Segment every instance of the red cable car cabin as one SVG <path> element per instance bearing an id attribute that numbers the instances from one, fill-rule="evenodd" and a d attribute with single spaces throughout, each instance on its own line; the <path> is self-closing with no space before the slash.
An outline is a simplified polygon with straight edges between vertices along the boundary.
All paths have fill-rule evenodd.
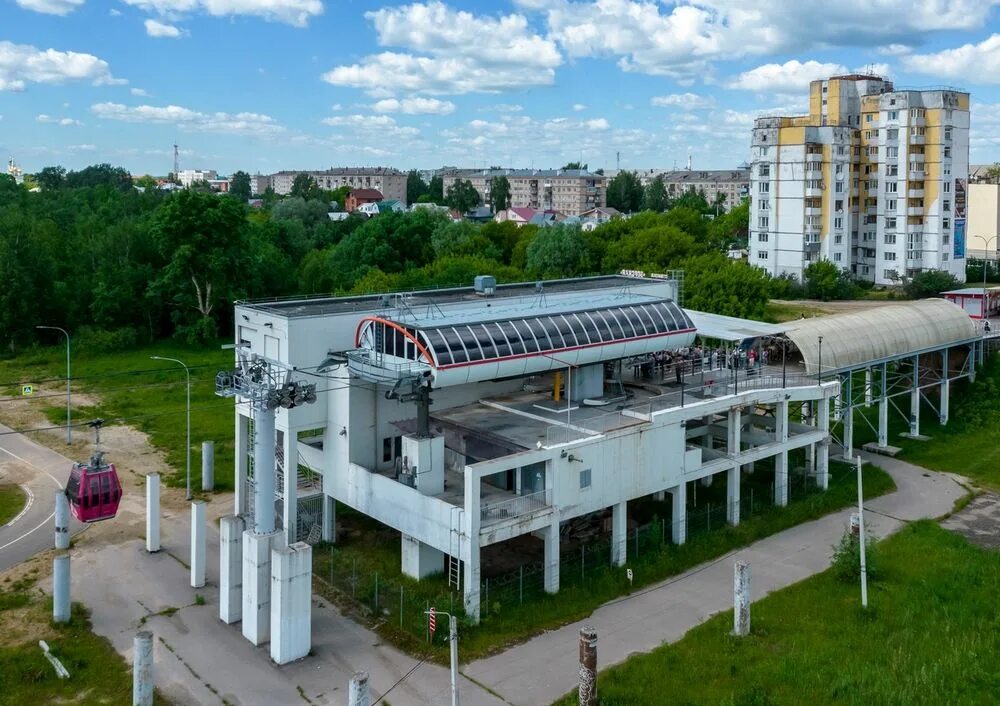
<path id="1" fill-rule="evenodd" d="M 87 464 L 74 463 L 66 488 L 66 492 L 74 517 L 83 522 L 94 522 L 113 518 L 116 514 L 122 494 L 122 488 L 114 465 L 105 463 L 101 453 L 95 453 Z"/>

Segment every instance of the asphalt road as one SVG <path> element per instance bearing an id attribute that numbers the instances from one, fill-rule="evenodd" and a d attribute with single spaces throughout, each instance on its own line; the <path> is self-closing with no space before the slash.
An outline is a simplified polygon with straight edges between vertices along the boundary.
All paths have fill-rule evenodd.
<path id="1" fill-rule="evenodd" d="M 62 487 L 72 465 L 71 460 L 33 441 L 22 434 L 12 433 L 8 427 L 0 425 L 0 460 L 13 462 L 21 466 L 29 474 L 20 482 L 29 495 L 27 507 L 8 524 L 0 528 L 0 572 L 54 546 L 54 491 Z M 86 526 L 71 518 L 70 532 L 74 535 Z"/>

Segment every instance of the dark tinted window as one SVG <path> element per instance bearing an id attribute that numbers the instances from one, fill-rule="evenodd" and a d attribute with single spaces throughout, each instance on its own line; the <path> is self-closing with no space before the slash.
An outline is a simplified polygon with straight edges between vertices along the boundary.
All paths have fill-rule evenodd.
<path id="1" fill-rule="evenodd" d="M 525 353 L 525 348 L 520 336 L 513 323 L 514 322 L 500 322 L 498 325 L 506 336 L 509 342 L 511 354 L 518 355 Z"/>
<path id="2" fill-rule="evenodd" d="M 499 324 L 494 322 L 489 324 L 484 325 L 489 332 L 493 340 L 497 353 L 497 357 L 507 357 L 511 355 L 511 349 L 508 340 Z"/>

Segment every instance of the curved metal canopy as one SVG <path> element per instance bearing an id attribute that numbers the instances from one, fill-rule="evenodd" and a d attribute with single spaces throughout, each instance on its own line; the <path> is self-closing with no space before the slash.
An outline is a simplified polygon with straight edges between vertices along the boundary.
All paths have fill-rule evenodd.
<path id="1" fill-rule="evenodd" d="M 821 354 L 823 371 L 831 371 L 856 366 L 869 362 L 969 340 L 977 335 L 975 324 L 961 307 L 942 299 L 929 299 L 872 308 L 859 311 L 788 322 L 786 326 L 786 335 L 796 346 L 802 355 L 807 374 L 817 374 Z"/>

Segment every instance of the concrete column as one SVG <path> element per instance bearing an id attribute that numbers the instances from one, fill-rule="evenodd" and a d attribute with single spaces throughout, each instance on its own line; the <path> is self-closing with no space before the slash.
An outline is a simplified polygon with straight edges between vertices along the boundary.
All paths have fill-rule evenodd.
<path id="1" fill-rule="evenodd" d="M 270 655 L 275 663 L 282 665 L 307 656 L 311 648 L 311 605 L 312 547 L 304 542 L 297 542 L 287 547 L 280 547 L 272 550 L 271 573 L 272 598 L 270 616 Z"/>
<path id="2" fill-rule="evenodd" d="M 878 420 L 878 446 L 883 447 L 888 446 L 888 419 L 889 403 L 888 398 L 883 396 L 879 401 Z"/>
<path id="3" fill-rule="evenodd" d="M 66 623 L 70 621 L 71 615 L 70 582 L 70 555 L 65 552 L 54 557 L 53 562 L 53 622 L 58 623 Z"/>
<path id="4" fill-rule="evenodd" d="M 872 405 L 873 397 L 873 391 L 872 386 L 873 384 L 871 368 L 867 368 L 865 371 L 865 377 L 864 400 L 865 407 L 868 408 Z"/>
<path id="5" fill-rule="evenodd" d="M 201 588 L 205 586 L 206 580 L 206 506 L 204 501 L 193 501 L 191 505 L 191 516 L 190 525 L 191 529 L 190 564 L 190 583 L 193 588 Z"/>
<path id="6" fill-rule="evenodd" d="M 286 430 L 283 436 L 283 450 L 284 466 L 283 509 L 282 526 L 286 545 L 290 545 L 298 541 L 297 508 L 298 458 L 297 433 L 293 430 Z"/>
<path id="7" fill-rule="evenodd" d="M 824 433 L 824 439 L 816 447 L 816 485 L 824 490 L 828 488 L 829 476 L 830 412 L 830 399 L 825 397 L 817 401 L 819 405 L 817 418 L 819 429 Z"/>
<path id="8" fill-rule="evenodd" d="M 349 697 L 348 706 L 371 706 L 371 700 L 369 684 L 369 676 L 367 672 L 360 671 L 351 676 L 349 687 Z"/>
<path id="9" fill-rule="evenodd" d="M 437 495 L 444 491 L 444 436 L 439 436 L 420 438 L 404 435 L 402 439 L 402 451 L 409 469 L 416 468 L 416 488 L 425 495 Z"/>
<path id="10" fill-rule="evenodd" d="M 729 410 L 727 420 L 728 420 L 727 433 L 727 452 L 731 457 L 739 454 L 741 449 L 742 410 L 738 408 Z"/>
<path id="11" fill-rule="evenodd" d="M 464 600 L 466 615 L 478 624 L 480 615 L 481 571 L 479 538 L 481 519 L 481 480 L 466 467 L 465 472 L 464 501 L 464 521 L 467 527 L 466 542 L 466 552 L 464 558 Z"/>
<path id="12" fill-rule="evenodd" d="M 325 542 L 335 543 L 336 539 L 336 501 L 332 496 L 323 494 L 323 515 L 322 538 Z"/>
<path id="13" fill-rule="evenodd" d="M 220 619 L 227 624 L 232 624 L 241 620 L 242 614 L 242 560 L 244 521 L 241 516 L 224 516 L 220 523 L 220 553 L 219 610 Z"/>
<path id="14" fill-rule="evenodd" d="M 740 521 L 740 480 L 741 478 L 740 467 L 737 465 L 726 471 L 727 479 L 727 522 L 734 526 L 739 525 Z"/>
<path id="15" fill-rule="evenodd" d="M 942 380 L 940 392 L 940 416 L 939 421 L 942 426 L 946 425 L 949 420 L 950 374 L 949 357 L 949 352 L 947 348 L 942 353 L 943 358 L 942 371 Z"/>
<path id="16" fill-rule="evenodd" d="M 627 502 L 623 501 L 612 506 L 612 535 L 611 548 L 612 554 L 611 561 L 613 566 L 622 566 L 626 563 L 627 553 Z"/>
<path id="17" fill-rule="evenodd" d="M 246 484 L 248 467 L 249 443 L 249 418 L 242 414 L 238 406 L 235 412 L 235 479 L 234 515 L 244 515 L 248 508 L 246 493 Z"/>
<path id="18" fill-rule="evenodd" d="M 61 488 L 54 491 L 55 510 L 54 511 L 54 548 L 64 550 L 69 549 L 70 541 L 69 531 L 70 513 L 68 499 L 64 490 Z"/>
<path id="19" fill-rule="evenodd" d="M 272 546 L 280 546 L 278 539 L 282 535 L 277 532 L 260 535 L 248 530 L 243 533 L 242 598 L 242 635 L 257 647 L 270 639 L 270 621 L 271 599 L 270 593 L 271 567 L 270 568 Z"/>
<path id="20" fill-rule="evenodd" d="M 137 633 L 134 638 L 133 645 L 133 697 L 132 702 L 133 706 L 153 706 L 154 700 L 154 674 L 153 635 L 151 631 L 145 630 Z"/>
<path id="21" fill-rule="evenodd" d="M 913 360 L 913 366 L 911 395 L 910 414 L 909 433 L 911 437 L 916 437 L 920 435 L 919 426 L 920 404 L 919 371 L 919 356 L 915 356 Z"/>
<path id="22" fill-rule="evenodd" d="M 402 533 L 401 538 L 401 567 L 402 573 L 418 580 L 440 573 L 444 570 L 444 552 L 422 542 L 415 537 Z"/>
<path id="23" fill-rule="evenodd" d="M 784 449 L 775 456 L 774 491 L 774 503 L 778 506 L 786 506 L 788 501 L 788 449 Z M 787 400 L 783 400 L 776 403 L 775 410 L 775 442 L 783 444 L 787 442 L 789 435 L 788 418 L 789 404 Z"/>
<path id="24" fill-rule="evenodd" d="M 559 522 L 557 518 L 553 523 L 543 530 L 544 538 L 544 590 L 548 593 L 558 593 L 560 586 L 560 543 Z"/>
<path id="25" fill-rule="evenodd" d="M 670 490 L 672 497 L 672 519 L 671 536 L 672 542 L 676 545 L 683 545 L 686 541 L 687 524 L 686 509 L 686 490 L 687 486 L 686 481 L 683 481 Z"/>
<path id="26" fill-rule="evenodd" d="M 593 627 L 586 626 L 579 629 L 579 667 L 578 702 L 579 706 L 597 706 L 598 701 L 597 694 L 597 652 L 596 648 L 597 632 Z"/>
<path id="27" fill-rule="evenodd" d="M 214 441 L 202 441 L 202 491 L 214 491 Z"/>
<path id="28" fill-rule="evenodd" d="M 146 548 L 148 552 L 157 552 L 161 549 L 160 534 L 160 501 L 161 479 L 158 473 L 146 474 Z"/>
<path id="29" fill-rule="evenodd" d="M 749 563 L 741 560 L 734 563 L 734 621 L 733 634 L 741 637 L 750 634 L 750 590 L 751 572 Z"/>
<path id="30" fill-rule="evenodd" d="M 276 477 L 275 454 L 275 411 L 266 410 L 256 410 L 254 422 L 255 426 L 254 439 L 254 532 L 259 535 L 271 534 L 275 528 L 275 489 Z"/>

